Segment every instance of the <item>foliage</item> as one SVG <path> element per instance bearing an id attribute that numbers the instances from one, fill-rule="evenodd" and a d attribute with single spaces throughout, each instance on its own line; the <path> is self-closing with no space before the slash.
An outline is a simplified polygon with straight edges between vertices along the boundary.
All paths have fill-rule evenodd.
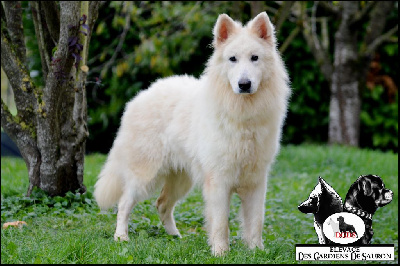
<path id="1" fill-rule="evenodd" d="M 364 90 L 363 105 L 363 109 L 361 115 L 361 137 L 364 146 L 373 147 L 377 147 L 383 149 L 398 150 L 398 92 L 396 95 L 396 99 L 394 103 L 389 103 L 381 99 L 385 99 L 385 89 L 380 85 L 375 87 L 372 91 L 368 90 Z M 365 136 L 372 136 L 372 138 L 362 138 Z"/>
<path id="2" fill-rule="evenodd" d="M 126 102 L 158 78 L 174 74 L 191 74 L 198 77 L 203 70 L 206 61 L 212 52 L 210 45 L 212 38 L 211 31 L 218 15 L 223 12 L 231 15 L 234 6 L 233 2 L 125 2 L 112 1 L 101 7 L 98 21 L 92 36 L 88 60 L 90 69 L 87 85 L 89 130 L 90 134 L 87 144 L 87 150 L 107 153 L 110 148 L 120 123 L 120 119 Z M 283 142 L 297 144 L 306 142 L 317 143 L 326 143 L 328 136 L 329 110 L 329 84 L 323 77 L 302 35 L 300 33 L 291 43 L 284 53 L 283 58 L 289 72 L 293 92 L 283 133 Z M 372 94 L 384 95 L 380 88 L 374 90 L 362 89 L 361 147 L 398 151 L 397 113 L 399 100 L 389 104 L 384 97 L 378 98 Z M 399 85 L 398 42 L 391 42 L 383 45 L 377 50 L 381 57 L 382 72 L 394 79 L 395 84 Z M 24 28 L 29 55 L 27 57 L 32 70 L 31 75 L 38 75 L 33 79 L 40 79 L 40 60 L 30 12 L 24 12 Z M 289 20 L 284 23 L 278 35 L 278 44 L 282 45 L 296 25 Z M 129 29 L 120 51 L 116 51 L 126 22 L 125 15 L 129 15 Z M 239 3 L 243 10 L 238 11 L 242 19 L 249 19 L 251 10 L 248 3 Z M 397 8 L 389 16 L 388 24 L 392 25 L 397 18 Z M 330 33 L 337 23 L 330 18 L 328 24 Z M 106 68 L 106 64 L 113 56 L 117 52 L 114 63 Z M 269 7 L 278 8 L 277 3 L 266 3 Z M 335 40 L 331 33 L 329 39 L 331 43 Z M 23 7 L 28 8 L 27 3 L 23 1 Z M 384 125 L 376 122 L 383 121 Z"/>
<path id="3" fill-rule="evenodd" d="M 324 79 L 314 58 L 302 37 L 294 38 L 289 47 L 282 56 L 289 73 L 291 81 L 292 95 L 290 100 L 289 109 L 283 132 L 283 143 L 288 143 L 297 144 L 305 142 L 318 143 L 326 143 L 328 138 L 329 110 L 329 83 Z M 282 44 L 293 29 L 295 25 L 289 24 L 284 24 L 278 37 L 278 42 Z"/>
<path id="4" fill-rule="evenodd" d="M 151 3 L 145 2 L 136 2 L 124 5 L 118 2 L 113 2 L 108 6 L 103 8 L 100 12 L 99 18 L 104 18 L 97 26 L 94 31 L 93 41 L 90 48 L 91 77 L 97 77 L 103 73 L 102 86 L 88 86 L 89 124 L 92 130 L 88 142 L 88 150 L 108 152 L 113 140 L 113 135 L 116 131 L 126 102 L 141 90 L 146 88 L 158 78 L 178 74 L 192 74 L 198 77 L 203 70 L 205 61 L 213 50 L 209 46 L 212 40 L 211 30 L 220 10 L 227 5 L 226 3 L 196 2 L 158 2 Z M 126 22 L 125 16 L 130 16 L 130 27 L 120 52 L 112 68 L 104 70 L 104 65 L 114 54 L 119 41 L 119 35 Z M 104 47 L 103 43 L 109 43 L 108 47 Z"/>
<path id="5" fill-rule="evenodd" d="M 292 84 L 293 93 L 290 101 L 289 110 L 283 134 L 283 142 L 297 144 L 306 142 L 317 143 L 326 143 L 328 139 L 329 111 L 330 92 L 328 83 L 322 75 L 303 37 L 299 36 L 291 42 L 290 46 L 282 56 L 288 69 Z M 386 95 L 389 88 L 385 88 L 379 85 L 373 90 L 367 89 L 364 84 L 361 88 L 362 111 L 360 123 L 361 127 L 360 147 L 387 150 L 398 151 L 398 91 L 395 92 L 395 100 L 391 102 Z M 400 84 L 399 76 L 395 74 L 400 71 L 398 61 L 393 58 L 398 58 L 398 41 L 383 44 L 377 51 L 382 68 L 378 74 L 387 75 L 393 79 L 395 84 Z M 290 23 L 284 23 L 278 40 L 282 44 L 295 26 Z M 395 10 L 389 16 L 389 25 L 397 20 L 397 14 Z M 333 28 L 337 26 L 334 21 L 329 20 L 329 32 L 333 32 Z M 332 33 L 329 37 L 330 44 L 335 41 Z"/>
<path id="6" fill-rule="evenodd" d="M 249 251 L 240 239 L 238 212 L 240 207 L 240 201 L 237 195 L 233 195 L 229 219 L 231 249 L 229 255 L 219 258 L 212 257 L 209 250 L 203 219 L 204 204 L 200 190 L 196 188 L 175 208 L 175 216 L 177 225 L 183 237 L 179 239 L 167 235 L 159 219 L 154 203 L 156 196 L 136 205 L 130 217 L 129 230 L 130 242 L 118 243 L 113 240 L 116 218 L 116 209 L 100 212 L 92 197 L 93 186 L 106 157 L 99 154 L 87 156 L 85 160 L 85 181 L 88 191 L 85 195 L 70 193 L 64 198 L 50 199 L 40 191 L 35 191 L 35 203 L 25 200 L 21 194 L 25 192 L 25 188 L 19 186 L 27 178 L 22 159 L 1 158 L 2 168 L 2 212 L 1 223 L 22 218 L 29 224 L 21 229 L 1 229 L 1 263 L 10 263 L 147 263 L 296 263 L 294 255 L 295 244 L 316 244 L 318 239 L 313 226 L 313 215 L 304 214 L 297 210 L 298 204 L 305 200 L 318 181 L 320 175 L 344 198 L 350 185 L 362 174 L 370 173 L 380 175 L 388 188 L 398 192 L 398 155 L 391 152 L 381 152 L 344 147 L 307 145 L 295 146 L 288 145 L 282 148 L 270 175 L 265 207 L 264 240 L 265 250 Z M 374 218 L 374 231 L 373 244 L 395 244 L 396 260 L 383 262 L 398 264 L 398 196 L 396 192 L 391 203 L 377 211 Z M 37 215 L 28 215 L 33 211 Z M 92 200 L 88 205 L 85 200 Z"/>
<path id="7" fill-rule="evenodd" d="M 64 197 L 57 196 L 53 197 L 48 196 L 48 194 L 39 188 L 34 188 L 30 197 L 11 196 L 1 200 L 1 218 L 2 222 L 5 222 L 17 219 L 18 220 L 26 220 L 36 218 L 37 216 L 48 215 L 58 216 L 62 217 L 66 215 L 80 215 L 84 213 L 94 213 L 97 211 L 93 208 L 96 205 L 90 192 L 89 193 L 81 194 L 77 192 L 73 193 L 69 191 Z"/>
<path id="8" fill-rule="evenodd" d="M 390 150 L 398 152 L 398 90 L 396 91 L 394 96 L 389 97 L 389 88 L 383 86 L 379 84 L 372 89 L 365 88 L 362 92 L 361 128 L 360 147 L 370 147 L 385 150 Z M 400 73 L 400 66 L 397 59 L 399 56 L 398 51 L 398 32 L 395 37 L 394 37 L 397 41 L 393 43 L 387 43 L 381 46 L 378 50 L 378 54 L 380 57 L 381 69 L 378 74 L 383 75 L 387 75 L 392 78 L 398 89 L 400 82 L 400 76 L 397 74 Z"/>

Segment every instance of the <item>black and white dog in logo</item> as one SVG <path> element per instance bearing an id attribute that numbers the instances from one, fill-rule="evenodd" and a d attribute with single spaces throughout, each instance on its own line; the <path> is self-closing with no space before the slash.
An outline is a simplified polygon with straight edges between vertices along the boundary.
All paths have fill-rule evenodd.
<path id="1" fill-rule="evenodd" d="M 329 219 L 326 224 L 330 226 L 334 233 L 333 235 L 346 236 L 348 235 L 356 237 L 355 242 L 345 242 L 356 244 L 370 244 L 373 235 L 372 224 L 372 216 L 378 208 L 386 205 L 392 201 L 393 196 L 393 192 L 385 187 L 381 178 L 376 175 L 362 175 L 352 184 L 346 196 L 344 204 L 342 204 L 342 200 L 335 190 L 320 177 L 317 185 L 310 194 L 309 198 L 298 206 L 299 210 L 304 213 L 314 213 L 314 225 L 320 244 L 345 243 L 341 242 L 331 241 L 332 237 L 328 237 L 324 234 L 323 225 L 325 220 Z M 348 216 L 354 214 L 358 216 L 362 220 L 365 225 L 365 233 L 359 236 L 353 225 L 345 222 L 344 217 L 338 214 L 342 212 Z M 338 218 L 331 219 L 336 212 Z"/>
<path id="2" fill-rule="evenodd" d="M 390 189 L 386 189 L 381 177 L 374 175 L 362 175 L 351 185 L 344 202 L 344 211 L 352 213 L 357 215 L 364 221 L 366 229 L 364 236 L 354 244 L 370 244 L 373 235 L 372 224 L 372 217 L 378 208 L 386 205 L 392 201 L 393 193 Z"/>
<path id="3" fill-rule="evenodd" d="M 323 178 L 319 177 L 318 182 L 316 186 L 310 194 L 308 199 L 299 205 L 298 208 L 301 212 L 306 213 L 314 213 L 314 227 L 319 239 L 319 244 L 326 244 L 333 243 L 323 234 L 323 224 L 326 219 L 335 213 L 342 212 L 343 208 L 343 204 L 341 198 L 336 192 Z"/>

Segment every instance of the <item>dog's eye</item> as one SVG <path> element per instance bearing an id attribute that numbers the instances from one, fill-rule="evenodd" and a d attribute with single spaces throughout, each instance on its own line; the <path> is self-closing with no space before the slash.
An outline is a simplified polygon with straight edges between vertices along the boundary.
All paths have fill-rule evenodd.
<path id="1" fill-rule="evenodd" d="M 256 61 L 258 60 L 258 56 L 256 55 L 252 55 L 251 57 L 251 61 L 255 62 Z"/>
<path id="2" fill-rule="evenodd" d="M 236 62 L 237 60 L 235 56 L 233 56 L 228 59 L 232 62 Z"/>

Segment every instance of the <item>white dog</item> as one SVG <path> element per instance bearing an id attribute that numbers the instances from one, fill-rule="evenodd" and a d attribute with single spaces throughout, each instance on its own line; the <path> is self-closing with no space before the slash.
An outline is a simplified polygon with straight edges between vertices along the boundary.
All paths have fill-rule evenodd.
<path id="1" fill-rule="evenodd" d="M 273 27 L 265 11 L 244 26 L 224 14 L 219 16 L 213 31 L 214 37 L 214 52 L 207 64 L 206 70 L 199 80 L 189 76 L 175 76 L 159 80 L 128 103 L 122 118 L 121 126 L 95 187 L 94 195 L 100 207 L 106 209 L 118 202 L 118 210 L 116 231 L 114 236 L 116 240 L 128 240 L 128 221 L 131 210 L 135 204 L 149 197 L 153 191 L 162 186 L 161 194 L 156 203 L 159 214 L 167 233 L 180 236 L 173 217 L 175 203 L 188 192 L 194 183 L 202 183 L 205 203 L 205 218 L 212 254 L 221 255 L 229 250 L 228 222 L 230 199 L 233 192 L 237 192 L 242 202 L 243 232 L 243 240 L 251 248 L 263 248 L 262 233 L 264 217 L 264 208 L 268 172 L 279 150 L 282 125 L 287 111 L 287 104 L 290 92 L 287 73 L 277 50 Z"/>

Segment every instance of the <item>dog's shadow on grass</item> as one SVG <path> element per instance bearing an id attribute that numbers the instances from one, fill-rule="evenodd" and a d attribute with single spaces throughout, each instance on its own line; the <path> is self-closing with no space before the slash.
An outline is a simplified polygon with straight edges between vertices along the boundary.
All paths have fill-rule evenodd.
<path id="1" fill-rule="evenodd" d="M 134 237 L 134 238 L 138 237 L 149 238 L 160 238 L 172 240 L 173 239 L 180 239 L 178 238 L 180 237 L 167 234 L 163 226 L 151 225 L 141 226 L 131 222 L 131 223 L 128 224 L 128 233 L 131 238 Z"/>

